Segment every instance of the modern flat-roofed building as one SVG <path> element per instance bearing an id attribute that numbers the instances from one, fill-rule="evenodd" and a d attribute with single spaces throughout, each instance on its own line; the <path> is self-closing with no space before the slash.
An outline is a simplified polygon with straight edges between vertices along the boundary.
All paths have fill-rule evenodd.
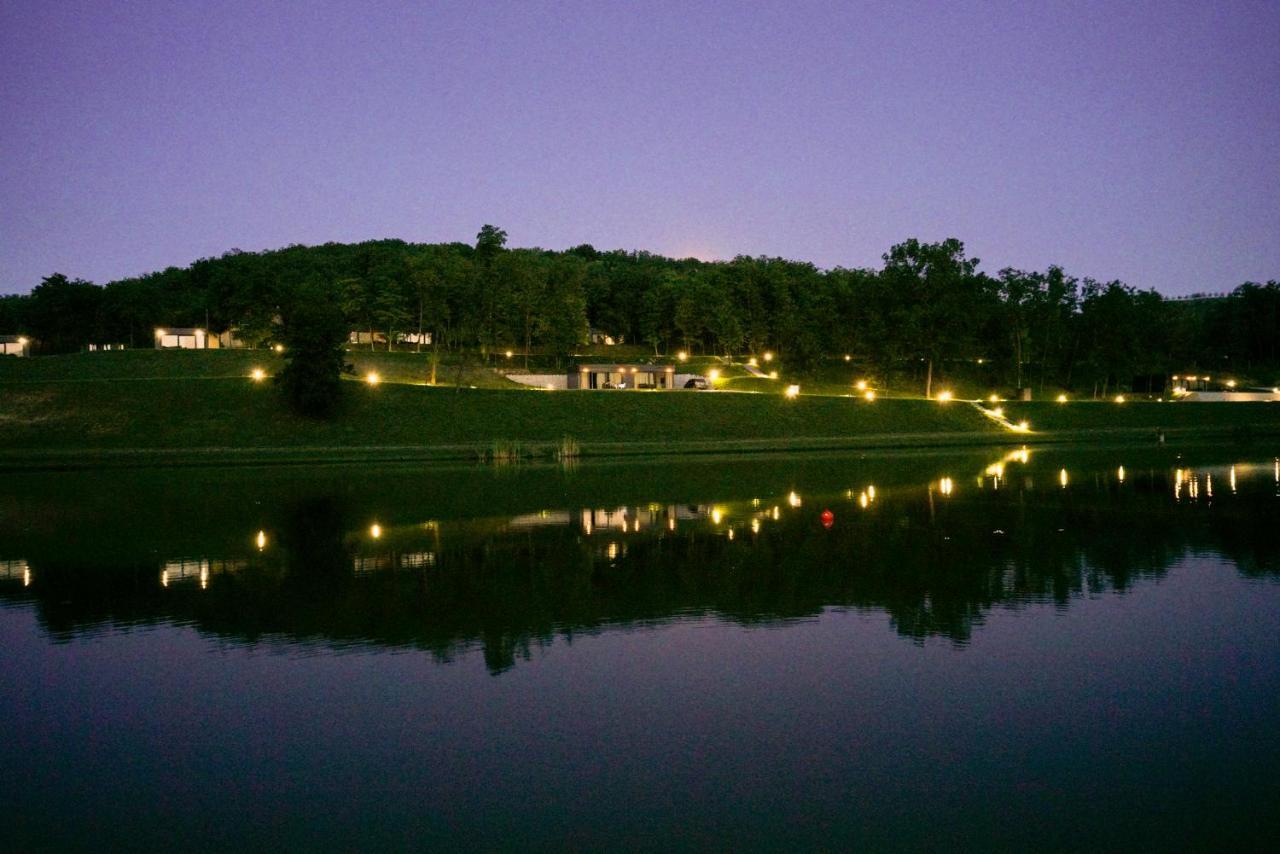
<path id="1" fill-rule="evenodd" d="M 30 341 L 26 336 L 0 335 L 0 355 L 11 355 L 21 357 L 30 356 Z"/>
<path id="2" fill-rule="evenodd" d="M 204 349 L 217 348 L 219 344 L 217 338 L 208 334 L 206 330 L 199 328 L 156 328 L 155 333 L 155 349 Z"/>
<path id="3" fill-rule="evenodd" d="M 569 370 L 567 377 L 567 388 L 572 389 L 640 389 L 669 390 L 675 388 L 675 366 L 648 365 L 584 364 Z"/>

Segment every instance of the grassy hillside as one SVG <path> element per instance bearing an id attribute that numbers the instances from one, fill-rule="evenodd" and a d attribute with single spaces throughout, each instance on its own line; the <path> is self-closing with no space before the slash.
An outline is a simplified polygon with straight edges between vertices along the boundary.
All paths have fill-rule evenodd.
<path id="1" fill-rule="evenodd" d="M 1061 404 L 1049 401 L 1031 402 L 1008 402 L 1001 404 L 1011 421 L 1027 420 L 1035 431 L 1057 433 L 1080 431 L 1148 430 L 1152 435 L 1160 428 L 1167 432 L 1191 429 L 1219 429 L 1280 428 L 1280 405 L 1266 402 L 1230 403 L 1129 401 L 1121 404 L 1110 401 L 1086 400 Z"/>
<path id="2" fill-rule="evenodd" d="M 656 443 L 734 439 L 765 440 L 907 433 L 990 432 L 995 429 L 969 406 L 943 407 L 923 401 L 893 401 L 891 406 L 826 396 L 787 401 L 780 396 L 698 392 L 646 393 L 545 392 L 534 390 L 451 389 L 389 384 L 373 387 L 351 381 L 341 416 L 333 422 L 314 422 L 287 414 L 272 386 L 238 378 L 203 380 L 157 379 L 146 382 L 70 381 L 3 385 L 5 404 L 0 420 L 8 448 L 93 447 L 247 447 L 357 445 L 460 445 L 498 441 L 555 442 L 567 434 L 585 443 Z"/>
<path id="3" fill-rule="evenodd" d="M 522 453 L 546 456 L 568 435 L 589 455 L 691 451 L 714 451 L 1095 440 L 1103 437 L 1152 442 L 1157 426 L 1169 435 L 1242 437 L 1280 434 L 1280 407 L 1266 404 L 1047 402 L 1005 404 L 1011 419 L 1030 421 L 1032 433 L 1012 435 L 966 403 L 882 398 L 872 402 L 849 396 L 807 395 L 789 401 L 780 394 L 782 383 L 737 377 L 730 385 L 769 393 L 697 392 L 547 392 L 514 385 L 492 371 L 470 366 L 458 387 L 425 387 L 426 358 L 415 354 L 353 353 L 359 371 L 376 370 L 385 378 L 380 386 L 350 380 L 339 418 L 326 423 L 300 418 L 286 410 L 271 382 L 255 383 L 248 377 L 254 366 L 277 371 L 281 360 L 270 352 L 222 351 L 193 353 L 137 351 L 0 361 L 0 465 L 34 460 L 148 453 L 164 456 L 218 453 L 228 459 L 322 459 L 381 456 L 474 458 L 498 447 L 519 446 Z M 447 365 L 440 378 L 453 379 L 453 369 Z"/>

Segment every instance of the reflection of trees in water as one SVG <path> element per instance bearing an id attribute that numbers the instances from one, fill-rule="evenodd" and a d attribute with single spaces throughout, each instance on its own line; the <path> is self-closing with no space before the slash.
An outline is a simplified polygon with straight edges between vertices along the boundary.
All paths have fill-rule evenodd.
<path id="1" fill-rule="evenodd" d="M 991 609 L 1035 603 L 1065 604 L 1078 597 L 1127 589 L 1140 579 L 1158 577 L 1189 552 L 1221 553 L 1249 576 L 1277 573 L 1280 548 L 1271 529 L 1271 504 L 1239 500 L 1215 508 L 1172 506 L 1163 493 L 1031 494 L 1011 490 L 966 501 L 922 501 L 920 493 L 882 502 L 869 513 L 845 505 L 831 530 L 823 530 L 809 508 L 762 526 L 758 534 L 740 526 L 731 542 L 720 528 L 704 523 L 625 537 L 585 535 L 564 525 L 517 531 L 486 531 L 434 541 L 431 566 L 354 573 L 353 515 L 336 499 L 307 500 L 288 507 L 272 547 L 236 571 L 214 576 L 207 590 L 192 582 L 160 588 L 154 562 L 109 565 L 30 559 L 37 582 L 27 593 L 7 591 L 8 596 L 33 596 L 45 627 L 59 639 L 102 625 L 189 622 L 221 636 L 251 642 L 266 638 L 345 644 L 373 644 L 424 649 L 444 661 L 478 645 L 490 670 L 501 672 L 536 647 L 613 627 L 646 625 L 706 614 L 745 624 L 767 624 L 814 616 L 830 606 L 884 611 L 899 634 L 917 641 L 936 636 L 964 644 Z M 611 556 L 608 542 L 623 544 Z"/>

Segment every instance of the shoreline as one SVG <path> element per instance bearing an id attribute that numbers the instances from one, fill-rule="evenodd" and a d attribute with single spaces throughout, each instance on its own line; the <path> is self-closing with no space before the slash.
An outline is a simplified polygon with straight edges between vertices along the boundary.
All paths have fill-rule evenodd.
<path id="1" fill-rule="evenodd" d="M 850 436 L 668 441 L 664 442 L 582 442 L 576 455 L 563 461 L 557 458 L 558 441 L 514 441 L 518 457 L 496 461 L 489 456 L 494 442 L 437 445 L 371 445 L 230 447 L 36 448 L 0 450 L 0 472 L 220 466 L 227 467 L 294 466 L 370 463 L 471 463 L 488 466 L 556 463 L 564 465 L 650 459 L 667 460 L 715 456 L 745 458 L 779 454 L 870 451 L 909 452 L 1022 445 L 1090 448 L 1111 445 L 1161 447 L 1150 427 L 1119 427 L 1102 429 L 1064 430 L 1024 433 L 989 432 L 884 433 Z M 1248 442 L 1280 435 L 1280 425 L 1211 425 L 1165 428 L 1166 445 L 1172 442 Z"/>

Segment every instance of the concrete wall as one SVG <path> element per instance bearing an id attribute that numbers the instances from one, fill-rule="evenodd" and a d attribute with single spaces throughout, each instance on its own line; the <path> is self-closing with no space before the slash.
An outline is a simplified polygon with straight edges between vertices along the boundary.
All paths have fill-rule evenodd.
<path id="1" fill-rule="evenodd" d="M 551 387 L 557 389 L 567 389 L 567 376 L 564 372 L 556 374 L 506 374 L 507 379 L 520 384 L 540 388 Z"/>
<path id="2" fill-rule="evenodd" d="M 1179 399 L 1187 401 L 1214 402 L 1280 402 L 1280 393 L 1238 391 L 1224 392 L 1216 392 L 1200 391 L 1189 393 Z"/>

